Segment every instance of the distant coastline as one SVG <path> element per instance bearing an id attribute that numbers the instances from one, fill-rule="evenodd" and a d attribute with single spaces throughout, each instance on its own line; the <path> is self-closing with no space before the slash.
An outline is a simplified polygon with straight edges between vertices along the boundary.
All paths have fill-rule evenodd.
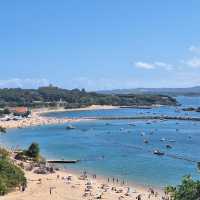
<path id="1" fill-rule="evenodd" d="M 32 113 L 30 118 L 26 118 L 21 120 L 14 120 L 4 121 L 0 121 L 0 127 L 7 128 L 5 129 L 14 128 L 23 128 L 31 126 L 51 125 L 52 124 L 62 124 L 76 122 L 83 120 L 81 121 L 88 120 L 90 119 L 76 118 L 78 119 L 67 118 L 59 119 L 55 117 L 48 117 L 43 115 L 43 114 L 59 112 L 77 111 L 90 110 L 94 110 L 113 109 L 117 109 L 120 107 L 114 106 L 109 106 L 93 105 L 88 107 L 82 108 L 76 108 L 72 109 L 58 108 L 50 109 L 46 108 L 38 109 L 34 109 L 31 111 Z"/>
<path id="2" fill-rule="evenodd" d="M 64 124 L 87 120 L 128 120 L 126 119 L 135 120 L 181 120 L 196 121 L 200 121 L 200 117 L 179 116 L 162 116 L 164 115 L 158 116 L 124 116 L 122 117 L 118 116 L 102 117 L 98 117 L 70 118 L 69 117 L 58 119 L 60 118 L 45 116 L 49 113 L 68 112 L 84 111 L 99 110 L 117 109 L 124 108 L 132 108 L 145 109 L 149 109 L 153 107 L 147 106 L 149 107 L 144 106 L 124 107 L 115 106 L 99 105 L 92 105 L 92 106 L 81 108 L 65 109 L 64 107 L 60 108 L 56 108 L 50 109 L 48 108 L 32 109 L 32 114 L 30 118 L 26 118 L 21 120 L 0 121 L 0 127 L 7 128 L 5 129 L 14 128 L 23 128 L 31 126 L 51 125 L 52 124 Z M 159 107 L 161 105 L 155 105 L 155 107 Z"/>

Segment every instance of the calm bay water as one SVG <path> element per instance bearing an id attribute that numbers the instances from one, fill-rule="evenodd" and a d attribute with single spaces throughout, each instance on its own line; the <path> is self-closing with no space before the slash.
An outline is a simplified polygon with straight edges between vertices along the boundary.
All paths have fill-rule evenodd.
<path id="1" fill-rule="evenodd" d="M 182 176 L 189 174 L 195 178 L 200 180 L 200 174 L 197 170 L 196 164 L 186 161 L 173 158 L 170 155 L 177 155 L 184 158 L 188 158 L 193 160 L 200 161 L 200 123 L 189 121 L 177 121 L 173 120 L 167 121 L 155 121 L 150 123 L 140 120 L 115 120 L 103 121 L 98 120 L 94 121 L 80 122 L 72 124 L 77 128 L 73 130 L 66 130 L 66 125 L 55 125 L 35 127 L 31 127 L 23 129 L 15 129 L 9 130 L 7 134 L 0 136 L 0 142 L 13 147 L 18 145 L 22 148 L 26 148 L 31 142 L 38 142 L 41 148 L 42 154 L 48 158 L 53 158 L 78 159 L 83 160 L 79 163 L 74 165 L 66 165 L 65 168 L 76 170 L 85 170 L 105 176 L 112 176 L 146 185 L 164 186 L 168 184 L 176 184 L 180 182 Z M 179 115 L 200 116 L 200 113 L 186 112 L 181 112 L 177 113 L 173 107 L 162 107 L 148 110 L 134 109 L 105 110 L 91 111 L 80 111 L 64 113 L 51 113 L 50 116 L 63 117 L 69 116 L 74 118 L 78 117 L 93 116 L 117 116 L 148 115 L 158 115 L 162 114 L 169 115 Z M 178 97 L 183 106 L 200 106 L 200 98 Z M 152 151 L 157 148 L 165 152 L 165 156 L 160 157 L 152 154 Z M 163 138 L 170 140 L 175 140 L 176 142 L 159 141 Z M 167 149 L 166 144 L 172 145 L 172 149 Z M 150 144 L 144 144 L 144 139 L 148 140 Z M 133 122 L 136 126 L 130 126 Z"/>

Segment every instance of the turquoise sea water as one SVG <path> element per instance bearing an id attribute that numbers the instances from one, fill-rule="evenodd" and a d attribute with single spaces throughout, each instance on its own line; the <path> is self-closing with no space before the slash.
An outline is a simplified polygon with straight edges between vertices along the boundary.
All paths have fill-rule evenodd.
<path id="1" fill-rule="evenodd" d="M 197 170 L 196 164 L 188 161 L 173 158 L 174 155 L 193 160 L 200 161 L 200 122 L 168 120 L 170 121 L 156 121 L 150 122 L 139 120 L 115 120 L 103 121 L 97 120 L 95 121 L 79 122 L 72 124 L 77 128 L 73 130 L 66 130 L 66 125 L 55 125 L 35 127 L 31 127 L 23 129 L 13 129 L 8 131 L 8 134 L 0 135 L 0 142 L 11 147 L 18 146 L 25 149 L 32 141 L 40 143 L 42 154 L 48 158 L 67 159 L 78 159 L 83 160 L 79 163 L 74 165 L 66 165 L 65 168 L 76 170 L 84 170 L 106 176 L 112 176 L 146 185 L 163 186 L 170 184 L 178 184 L 183 176 L 189 174 L 195 178 L 200 180 L 200 174 Z M 52 113 L 47 115 L 59 117 L 64 117 L 68 116 L 73 117 L 98 116 L 132 116 L 137 114 L 154 115 L 166 114 L 167 115 L 181 115 L 200 116 L 200 113 L 186 112 L 181 112 L 177 113 L 173 107 L 162 107 L 148 110 L 134 109 L 105 110 L 91 111 L 82 111 L 58 113 Z M 200 98 L 177 97 L 183 106 L 200 106 Z M 153 154 L 152 151 L 158 148 L 166 153 L 160 157 Z M 170 140 L 175 140 L 175 142 L 163 141 L 159 141 L 163 138 Z M 172 145 L 172 149 L 167 149 L 166 144 Z M 146 138 L 150 144 L 143 143 Z M 133 122 L 136 126 L 130 126 Z"/>

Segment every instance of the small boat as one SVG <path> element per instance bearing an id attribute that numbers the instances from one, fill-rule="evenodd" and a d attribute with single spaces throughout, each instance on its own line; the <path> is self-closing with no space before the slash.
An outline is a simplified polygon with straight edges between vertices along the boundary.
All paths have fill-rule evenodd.
<path id="1" fill-rule="evenodd" d="M 149 141 L 145 139 L 144 142 L 146 144 L 150 143 L 149 142 Z"/>
<path id="2" fill-rule="evenodd" d="M 75 129 L 75 127 L 71 125 L 69 125 L 65 128 L 68 130 Z"/>
<path id="3" fill-rule="evenodd" d="M 159 151 L 161 150 L 155 150 L 154 149 L 153 154 L 161 156 L 165 154 L 166 153 Z"/>
<path id="4" fill-rule="evenodd" d="M 166 148 L 171 149 L 172 147 L 172 146 L 168 144 L 167 143 Z"/>
<path id="5" fill-rule="evenodd" d="M 162 138 L 162 139 L 159 140 L 163 142 L 166 141 L 166 138 Z"/>

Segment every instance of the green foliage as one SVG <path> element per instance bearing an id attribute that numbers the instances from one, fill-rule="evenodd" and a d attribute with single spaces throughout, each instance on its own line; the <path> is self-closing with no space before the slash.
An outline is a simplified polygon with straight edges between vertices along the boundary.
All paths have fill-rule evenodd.
<path id="1" fill-rule="evenodd" d="M 37 159 L 39 158 L 40 149 L 38 144 L 36 143 L 32 143 L 29 147 L 27 151 L 27 156 Z"/>
<path id="2" fill-rule="evenodd" d="M 7 157 L 11 154 L 5 149 L 0 147 L 0 159 L 8 158 Z"/>
<path id="3" fill-rule="evenodd" d="M 0 110 L 0 116 L 2 116 L 6 114 L 10 114 L 10 113 L 9 109 L 5 108 L 5 109 Z"/>
<path id="4" fill-rule="evenodd" d="M 5 108 L 3 112 L 3 114 L 10 114 L 10 113 L 9 109 Z"/>
<path id="5" fill-rule="evenodd" d="M 28 150 L 24 150 L 19 152 L 15 155 L 15 159 L 23 161 L 30 160 L 43 163 L 45 162 L 45 159 L 40 156 L 40 149 L 38 144 L 37 143 L 33 143 L 29 146 Z"/>
<path id="6" fill-rule="evenodd" d="M 7 193 L 8 191 L 8 190 L 5 179 L 3 179 L 0 175 L 0 196 L 1 196 Z"/>
<path id="7" fill-rule="evenodd" d="M 183 178 L 181 185 L 174 187 L 170 186 L 165 189 L 165 191 L 169 194 L 170 194 L 172 200 L 200 200 L 200 181 L 195 181 L 189 176 L 187 176 Z"/>
<path id="8" fill-rule="evenodd" d="M 0 89 L 0 106 L 17 106 L 40 107 L 54 107 L 58 104 L 64 106 L 67 108 L 75 108 L 84 107 L 92 105 L 106 105 L 125 106 L 150 105 L 154 104 L 171 105 L 176 105 L 176 100 L 170 97 L 161 95 L 137 94 L 117 95 L 105 94 L 101 94 L 93 92 L 86 92 L 83 88 L 82 90 L 76 89 L 71 90 L 63 89 L 56 87 L 50 86 L 48 87 L 42 87 L 36 90 L 32 89 L 22 89 L 18 88 L 12 89 Z"/>
<path id="9" fill-rule="evenodd" d="M 6 133 L 6 128 L 0 126 L 0 132 L 5 133 Z"/>
<path id="10" fill-rule="evenodd" d="M 0 195 L 4 195 L 5 194 L 13 189 L 22 185 L 26 185 L 26 179 L 24 175 L 24 172 L 18 167 L 12 163 L 7 159 L 1 159 L 0 162 Z"/>

